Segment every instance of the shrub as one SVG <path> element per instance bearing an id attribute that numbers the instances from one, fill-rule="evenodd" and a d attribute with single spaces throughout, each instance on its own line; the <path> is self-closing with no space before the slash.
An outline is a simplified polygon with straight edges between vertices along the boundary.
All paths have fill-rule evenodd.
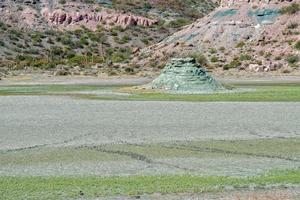
<path id="1" fill-rule="evenodd" d="M 131 53 L 131 50 L 126 48 L 122 48 L 117 50 L 116 49 L 109 53 L 111 53 L 111 58 L 112 62 L 119 63 L 119 62 L 123 62 L 127 61 L 130 57 Z"/>
<path id="2" fill-rule="evenodd" d="M 300 11 L 300 4 L 296 3 L 292 3 L 291 5 L 281 8 L 280 11 L 281 14 L 287 14 L 291 15 L 295 14 Z"/>
<path id="3" fill-rule="evenodd" d="M 211 48 L 210 51 L 211 54 L 213 54 L 217 53 L 217 50 L 215 48 Z"/>
<path id="4" fill-rule="evenodd" d="M 290 55 L 286 57 L 286 61 L 291 65 L 293 65 L 299 62 L 299 56 L 295 55 Z"/>
<path id="5" fill-rule="evenodd" d="M 222 52 L 224 52 L 226 50 L 225 47 L 220 47 L 219 51 L 220 50 Z"/>
<path id="6" fill-rule="evenodd" d="M 149 40 L 146 38 L 142 38 L 141 41 L 146 45 L 148 45 L 149 44 Z"/>
<path id="7" fill-rule="evenodd" d="M 236 48 L 241 48 L 245 46 L 245 42 L 242 41 L 240 42 L 236 45 Z"/>
<path id="8" fill-rule="evenodd" d="M 214 63 L 219 61 L 217 57 L 215 56 L 214 56 L 211 58 L 211 62 Z"/>
<path id="9" fill-rule="evenodd" d="M 88 45 L 89 45 L 89 42 L 86 37 L 81 37 L 79 41 L 79 44 L 83 46 Z"/>
<path id="10" fill-rule="evenodd" d="M 252 56 L 251 56 L 247 54 L 243 54 L 241 55 L 240 56 L 240 60 L 243 61 L 248 60 L 252 60 Z"/>
<path id="11" fill-rule="evenodd" d="M 126 67 L 125 70 L 126 73 L 130 74 L 134 73 L 134 69 L 129 67 Z"/>
<path id="12" fill-rule="evenodd" d="M 5 23 L 1 21 L 0 22 L 0 29 L 2 29 L 6 27 Z"/>
<path id="13" fill-rule="evenodd" d="M 239 58 L 235 57 L 231 62 L 225 65 L 224 65 L 223 69 L 226 70 L 233 68 L 236 68 L 240 66 L 241 65 L 241 61 L 240 63 Z"/>
<path id="14" fill-rule="evenodd" d="M 192 22 L 191 21 L 187 19 L 183 18 L 179 18 L 179 19 L 174 20 L 169 23 L 168 26 L 172 28 L 178 28 L 180 27 L 188 24 Z"/>
<path id="15" fill-rule="evenodd" d="M 192 57 L 192 58 L 196 59 L 196 60 L 200 65 L 204 67 L 208 67 L 209 66 L 207 58 L 205 57 L 206 56 L 200 53 L 196 53 L 196 54 L 189 55 L 188 57 Z"/>
<path id="16" fill-rule="evenodd" d="M 294 46 L 295 49 L 300 50 L 300 39 L 299 42 L 298 40 Z"/>
<path id="17" fill-rule="evenodd" d="M 128 35 L 126 35 L 122 37 L 120 41 L 123 45 L 124 44 L 128 43 L 131 39 Z"/>
<path id="18" fill-rule="evenodd" d="M 74 55 L 68 59 L 68 63 L 82 65 L 86 63 L 86 57 L 81 55 Z"/>
<path id="19" fill-rule="evenodd" d="M 51 49 L 50 54 L 51 52 L 51 56 L 56 57 L 63 57 L 64 56 L 64 52 L 62 48 L 58 46 L 53 46 Z"/>
<path id="20" fill-rule="evenodd" d="M 299 24 L 294 22 L 292 22 L 286 27 L 289 29 L 296 29 L 297 28 Z"/>

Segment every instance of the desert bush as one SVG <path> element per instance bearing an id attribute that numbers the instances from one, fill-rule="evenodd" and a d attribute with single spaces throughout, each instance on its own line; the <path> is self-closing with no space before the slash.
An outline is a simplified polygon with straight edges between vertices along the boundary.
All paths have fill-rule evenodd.
<path id="1" fill-rule="evenodd" d="M 149 40 L 146 38 L 142 38 L 141 41 L 146 45 L 148 45 L 149 44 Z"/>
<path id="2" fill-rule="evenodd" d="M 238 57 L 234 57 L 236 58 L 232 58 L 234 59 L 229 63 L 223 66 L 223 70 L 227 70 L 232 68 L 236 68 L 240 66 L 241 64 L 241 63 Z"/>
<path id="3" fill-rule="evenodd" d="M 187 56 L 190 57 L 191 57 L 195 59 L 200 65 L 204 67 L 208 67 L 209 65 L 209 63 L 205 55 L 204 55 L 200 53 L 194 53 L 196 54 L 191 54 Z"/>
<path id="4" fill-rule="evenodd" d="M 190 23 L 191 23 L 191 21 L 187 19 L 183 18 L 179 18 L 179 19 L 174 20 L 169 23 L 168 26 L 172 28 L 178 28 L 182 26 L 184 26 Z"/>
<path id="5" fill-rule="evenodd" d="M 214 56 L 211 58 L 211 62 L 214 63 L 219 61 L 218 57 Z"/>
<path id="6" fill-rule="evenodd" d="M 252 60 L 252 56 L 251 56 L 247 54 L 241 54 L 239 59 L 242 61 L 248 60 Z"/>
<path id="7" fill-rule="evenodd" d="M 126 67 L 125 70 L 125 72 L 129 74 L 133 74 L 134 73 L 134 69 L 129 67 Z"/>
<path id="8" fill-rule="evenodd" d="M 242 41 L 240 42 L 236 45 L 236 48 L 241 48 L 245 46 L 246 45 L 245 42 Z"/>
<path id="9" fill-rule="evenodd" d="M 299 56 L 297 55 L 290 55 L 286 57 L 286 61 L 291 65 L 293 66 L 294 65 L 299 62 Z"/>
<path id="10" fill-rule="evenodd" d="M 4 22 L 0 21 L 0 29 L 6 28 L 6 24 Z"/>
<path id="11" fill-rule="evenodd" d="M 87 57 L 82 55 L 76 55 L 72 56 L 72 57 L 68 59 L 68 63 L 72 64 L 81 65 L 82 65 L 86 64 L 87 60 Z"/>
<path id="12" fill-rule="evenodd" d="M 226 50 L 225 47 L 220 47 L 219 51 L 220 50 L 222 52 L 224 52 Z"/>
<path id="13" fill-rule="evenodd" d="M 216 52 L 218 51 L 214 48 L 212 48 L 208 51 L 212 54 L 218 53 Z"/>
<path id="14" fill-rule="evenodd" d="M 117 63 L 126 61 L 129 57 L 125 53 L 119 52 L 114 52 L 111 57 L 112 62 Z"/>
<path id="15" fill-rule="evenodd" d="M 89 45 L 89 42 L 85 36 L 84 36 L 80 38 L 79 43 L 79 44 L 83 46 L 88 45 Z"/>
<path id="16" fill-rule="evenodd" d="M 300 39 L 299 42 L 298 40 L 294 46 L 295 49 L 300 50 Z"/>
<path id="17" fill-rule="evenodd" d="M 128 43 L 131 39 L 128 35 L 124 35 L 120 40 L 121 43 L 124 44 Z"/>
<path id="18" fill-rule="evenodd" d="M 300 4 L 298 3 L 292 3 L 291 5 L 281 8 L 280 11 L 281 14 L 287 14 L 291 15 L 295 14 L 300 11 Z"/>
<path id="19" fill-rule="evenodd" d="M 290 29 L 294 29 L 298 27 L 299 25 L 299 24 L 295 22 L 290 22 L 292 23 L 288 24 L 287 28 Z"/>

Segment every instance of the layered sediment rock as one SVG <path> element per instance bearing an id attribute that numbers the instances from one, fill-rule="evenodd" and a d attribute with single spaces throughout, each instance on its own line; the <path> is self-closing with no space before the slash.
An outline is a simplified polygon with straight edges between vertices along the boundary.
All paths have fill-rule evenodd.
<path id="1" fill-rule="evenodd" d="M 180 58 L 178 59 L 172 59 L 171 62 L 166 65 L 162 72 L 160 76 L 156 78 L 153 82 L 148 85 L 151 89 L 155 89 L 164 90 L 172 92 L 185 93 L 208 93 L 226 90 L 223 86 L 209 75 L 207 71 L 192 58 Z"/>
<path id="2" fill-rule="evenodd" d="M 152 19 L 146 18 L 141 16 L 137 16 L 129 14 L 119 13 L 109 13 L 105 11 L 101 12 L 67 12 L 60 10 L 56 10 L 52 12 L 51 13 L 48 9 L 44 9 L 42 12 L 43 17 L 46 19 L 49 24 L 60 26 L 58 25 L 64 25 L 66 26 L 71 24 L 75 24 L 79 22 L 90 23 L 100 23 L 118 25 L 124 27 L 132 26 L 136 25 L 143 26 L 147 27 L 157 23 L 159 21 Z"/>

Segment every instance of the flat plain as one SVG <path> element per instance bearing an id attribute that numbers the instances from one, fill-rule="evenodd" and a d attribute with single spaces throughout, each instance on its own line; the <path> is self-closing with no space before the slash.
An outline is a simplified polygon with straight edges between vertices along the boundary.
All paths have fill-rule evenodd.
<path id="1" fill-rule="evenodd" d="M 215 192 L 225 192 L 247 190 L 267 190 L 285 187 L 282 195 L 290 196 L 294 198 L 299 197 L 300 172 L 300 105 L 298 97 L 299 86 L 295 83 L 257 86 L 256 84 L 239 85 L 235 87 L 256 89 L 251 93 L 242 93 L 253 100 L 245 101 L 239 100 L 241 94 L 217 94 L 231 97 L 220 102 L 215 95 L 186 95 L 141 93 L 137 94 L 126 94 L 118 92 L 121 86 L 77 85 L 12 85 L 0 87 L 0 124 L 0 195 L 6 199 L 57 199 L 134 198 L 140 195 L 146 199 L 165 199 L 179 197 L 189 199 L 201 197 L 213 200 Z M 268 91 L 271 96 L 269 101 L 259 101 L 256 95 Z M 291 100 L 286 103 L 283 97 Z"/>

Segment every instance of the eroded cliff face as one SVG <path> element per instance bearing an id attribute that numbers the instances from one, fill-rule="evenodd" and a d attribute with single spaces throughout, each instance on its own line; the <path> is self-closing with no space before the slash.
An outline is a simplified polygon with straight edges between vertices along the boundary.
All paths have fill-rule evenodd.
<path id="1" fill-rule="evenodd" d="M 121 26 L 125 28 L 129 26 L 140 26 L 149 27 L 158 22 L 158 20 L 119 11 L 103 7 L 98 4 L 88 4 L 75 1 L 69 1 L 63 5 L 57 0 L 45 1 L 47 0 L 18 0 L 14 1 L 6 0 L 0 0 L 0 14 L 1 20 L 20 28 L 35 29 L 41 30 L 49 27 L 54 27 L 60 29 L 75 29 L 82 26 L 95 30 L 99 24 L 107 27 L 116 26 Z"/>
<path id="2" fill-rule="evenodd" d="M 300 32 L 300 14 L 299 12 L 292 15 L 280 14 L 279 10 L 283 7 L 291 5 L 293 3 L 299 3 L 299 0 L 289 1 L 260 1 L 256 0 L 250 1 L 235 0 L 224 1 L 221 2 L 220 7 L 206 17 L 199 20 L 191 25 L 185 27 L 180 31 L 176 33 L 157 44 L 142 50 L 135 62 L 142 66 L 161 66 L 171 58 L 196 54 L 203 54 L 208 61 L 210 67 L 214 70 L 234 68 L 240 70 L 254 68 L 255 71 L 268 71 L 277 70 L 289 66 L 286 58 L 290 55 L 299 55 L 299 51 L 294 48 L 295 43 L 300 39 L 298 32 Z"/>
<path id="3" fill-rule="evenodd" d="M 147 27 L 157 23 L 158 20 L 146 18 L 145 17 L 137 16 L 131 14 L 112 12 L 105 11 L 97 12 L 89 10 L 85 11 L 77 12 L 67 12 L 60 9 L 55 10 L 51 12 L 48 8 L 42 9 L 42 15 L 50 26 L 57 26 L 63 28 L 67 28 L 73 26 L 80 25 L 84 25 L 92 29 L 96 29 L 99 24 L 110 26 L 121 26 L 125 28 L 129 26 L 135 26 L 137 25 Z"/>

